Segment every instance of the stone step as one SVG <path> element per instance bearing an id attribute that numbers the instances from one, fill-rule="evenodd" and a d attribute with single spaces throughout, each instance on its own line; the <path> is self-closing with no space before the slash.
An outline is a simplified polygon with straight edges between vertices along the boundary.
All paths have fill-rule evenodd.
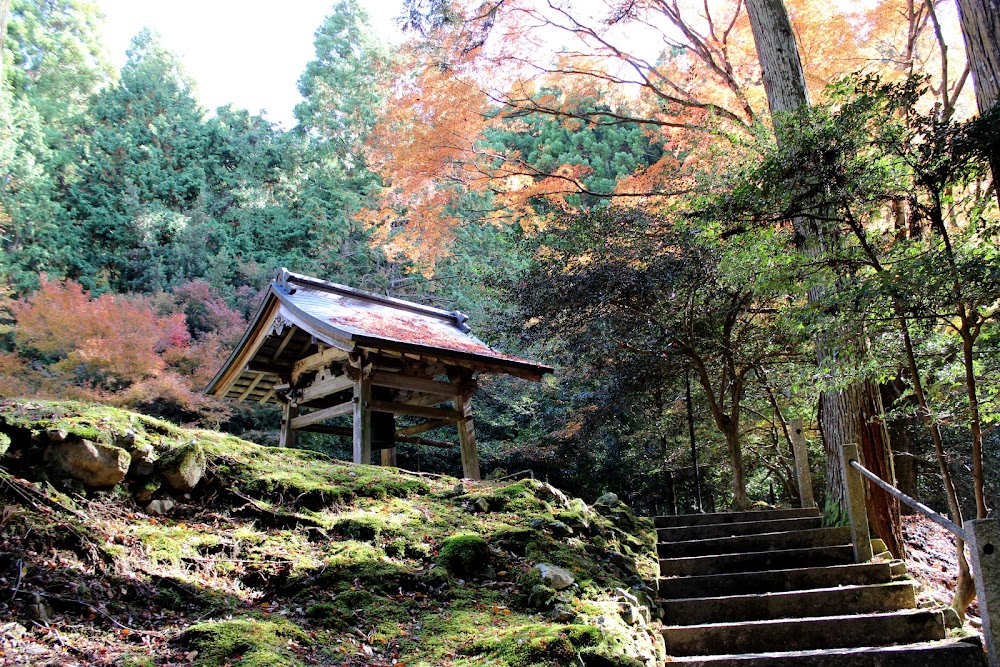
<path id="1" fill-rule="evenodd" d="M 858 586 L 845 586 L 786 592 L 775 592 L 762 594 L 693 598 L 662 601 L 663 622 L 670 625 L 695 625 L 725 622 L 752 621 L 854 614 L 867 614 L 912 609 L 915 605 L 913 582 L 902 581 Z"/>
<path id="2" fill-rule="evenodd" d="M 762 510 L 754 510 L 742 512 L 734 512 L 665 516 L 658 516 L 654 518 L 654 525 L 658 528 L 662 528 L 729 523 L 737 523 L 759 521 L 767 521 L 777 519 L 816 517 L 820 516 L 820 511 L 816 508 L 788 508 L 784 509 Z"/>
<path id="3" fill-rule="evenodd" d="M 754 534 L 694 540 L 679 542 L 662 542 L 657 545 L 658 556 L 662 558 L 672 558 L 783 550 L 843 545 L 851 543 L 850 527 L 833 527 Z"/>
<path id="4" fill-rule="evenodd" d="M 661 577 L 678 576 L 692 576 L 731 573 L 752 572 L 779 569 L 789 569 L 803 567 L 822 567 L 834 565 L 846 565 L 852 563 L 854 558 L 853 548 L 850 544 L 846 545 L 727 554 L 710 556 L 699 556 L 659 559 Z"/>
<path id="5" fill-rule="evenodd" d="M 670 663 L 692 667 L 986 667 L 985 653 L 977 638 L 961 639 L 889 646 L 873 646 L 833 649 L 821 651 L 800 651 L 759 654 L 698 656 L 673 658 Z"/>
<path id="6" fill-rule="evenodd" d="M 868 646 L 876 640 L 882 645 L 915 643 L 945 639 L 945 628 L 942 612 L 938 610 L 907 610 L 888 613 L 816 617 L 801 619 L 790 619 L 664 627 L 661 632 L 665 640 L 667 655 L 675 656 L 714 655 L 722 648 L 735 654 L 783 651 L 800 651 Z"/>
<path id="7" fill-rule="evenodd" d="M 714 524 L 695 526 L 683 526 L 671 528 L 657 528 L 659 542 L 685 541 L 784 531 L 789 530 L 801 530 L 821 527 L 822 521 L 821 516 L 772 520 Z"/>
<path id="8" fill-rule="evenodd" d="M 708 596 L 754 594 L 833 587 L 839 585 L 860 585 L 884 583 L 892 580 L 891 564 L 880 562 L 859 564 L 851 564 L 828 567 L 811 567 L 738 573 L 712 574 L 660 579 L 658 583 L 659 596 L 664 599 L 687 598 Z"/>

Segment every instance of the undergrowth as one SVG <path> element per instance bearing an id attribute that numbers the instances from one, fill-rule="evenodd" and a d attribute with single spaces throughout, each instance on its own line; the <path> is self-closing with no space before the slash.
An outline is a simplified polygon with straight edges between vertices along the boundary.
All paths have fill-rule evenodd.
<path id="1" fill-rule="evenodd" d="M 0 602 L 0 615 L 25 630 L 18 636 L 0 636 L 0 664 L 9 657 L 39 665 L 83 663 L 107 665 L 286 666 L 311 664 L 441 666 L 639 665 L 627 642 L 597 626 L 599 616 L 617 616 L 616 587 L 643 593 L 656 574 L 651 523 L 629 515 L 629 529 L 535 480 L 474 483 L 335 461 L 317 452 L 263 447 L 216 432 L 188 429 L 126 411 L 87 404 L 9 401 L 0 404 L 0 434 L 12 443 L 0 460 L 0 583 L 7 591 Z M 66 482 L 38 465 L 51 430 L 111 445 L 127 440 L 159 457 L 196 442 L 208 458 L 206 475 L 190 494 L 174 494 L 172 509 L 159 517 L 146 513 L 143 480 L 127 477 L 116 489 L 93 491 Z M 552 564 L 570 570 L 577 582 L 551 598 L 569 620 L 556 620 L 549 606 L 532 605 L 531 589 L 540 586 L 535 563 Z M 159 488 L 152 497 L 164 499 L 169 493 Z"/>

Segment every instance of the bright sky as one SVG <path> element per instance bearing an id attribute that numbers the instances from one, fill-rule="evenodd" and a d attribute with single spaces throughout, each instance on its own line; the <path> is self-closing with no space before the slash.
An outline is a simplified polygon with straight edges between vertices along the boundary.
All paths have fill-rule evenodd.
<path id="1" fill-rule="evenodd" d="M 265 109 L 268 118 L 290 128 L 295 124 L 292 109 L 301 99 L 297 90 L 297 82 L 306 64 L 314 58 L 313 35 L 334 4 L 334 0 L 285 0 L 281 2 L 257 0 L 95 0 L 105 14 L 105 44 L 115 64 L 120 67 L 126 60 L 126 51 L 131 40 L 143 27 L 149 27 L 160 34 L 163 45 L 180 56 L 187 72 L 195 81 L 201 104 L 210 111 L 229 102 L 255 113 Z M 400 13 L 403 0 L 361 0 L 370 15 L 373 28 L 388 42 L 396 33 L 394 20 Z"/>

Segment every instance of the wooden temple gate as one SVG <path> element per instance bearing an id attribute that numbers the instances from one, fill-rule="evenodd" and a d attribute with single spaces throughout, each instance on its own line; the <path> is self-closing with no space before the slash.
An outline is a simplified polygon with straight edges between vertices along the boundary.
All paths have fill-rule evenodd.
<path id="1" fill-rule="evenodd" d="M 237 349 L 208 386 L 207 392 L 241 401 L 278 402 L 284 405 L 279 445 L 294 446 L 297 431 L 310 431 L 352 437 L 354 462 L 371 463 L 373 450 L 380 450 L 383 465 L 395 465 L 396 442 L 435 446 L 450 446 L 420 435 L 452 424 L 457 427 L 464 477 L 480 479 L 472 409 L 477 376 L 482 373 L 505 373 L 537 382 L 551 367 L 500 353 L 472 336 L 465 315 L 374 294 L 280 269 Z M 352 415 L 352 428 L 332 426 L 323 422 L 345 415 Z M 422 419 L 418 423 L 396 429 L 396 415 Z"/>

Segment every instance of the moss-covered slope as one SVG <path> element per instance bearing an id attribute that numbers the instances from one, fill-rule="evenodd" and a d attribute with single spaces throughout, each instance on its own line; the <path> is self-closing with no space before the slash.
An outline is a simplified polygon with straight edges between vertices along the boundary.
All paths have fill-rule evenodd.
<path id="1" fill-rule="evenodd" d="M 0 620 L 0 656 L 0 664 L 221 665 L 507 665 L 654 665 L 659 659 L 655 632 L 642 607 L 655 573 L 652 525 L 609 496 L 591 506 L 536 480 L 473 483 L 385 468 L 341 463 L 312 452 L 263 447 L 215 432 L 189 430 L 133 413 L 101 406 L 31 401 L 0 402 L 0 431 L 12 442 L 0 462 Z M 127 450 L 133 463 L 121 483 L 105 489 L 88 488 L 53 462 L 52 444 L 80 441 Z M 192 491 L 181 492 L 156 471 L 191 451 L 205 472 Z M 573 584 L 552 577 L 558 569 L 570 573 Z"/>

